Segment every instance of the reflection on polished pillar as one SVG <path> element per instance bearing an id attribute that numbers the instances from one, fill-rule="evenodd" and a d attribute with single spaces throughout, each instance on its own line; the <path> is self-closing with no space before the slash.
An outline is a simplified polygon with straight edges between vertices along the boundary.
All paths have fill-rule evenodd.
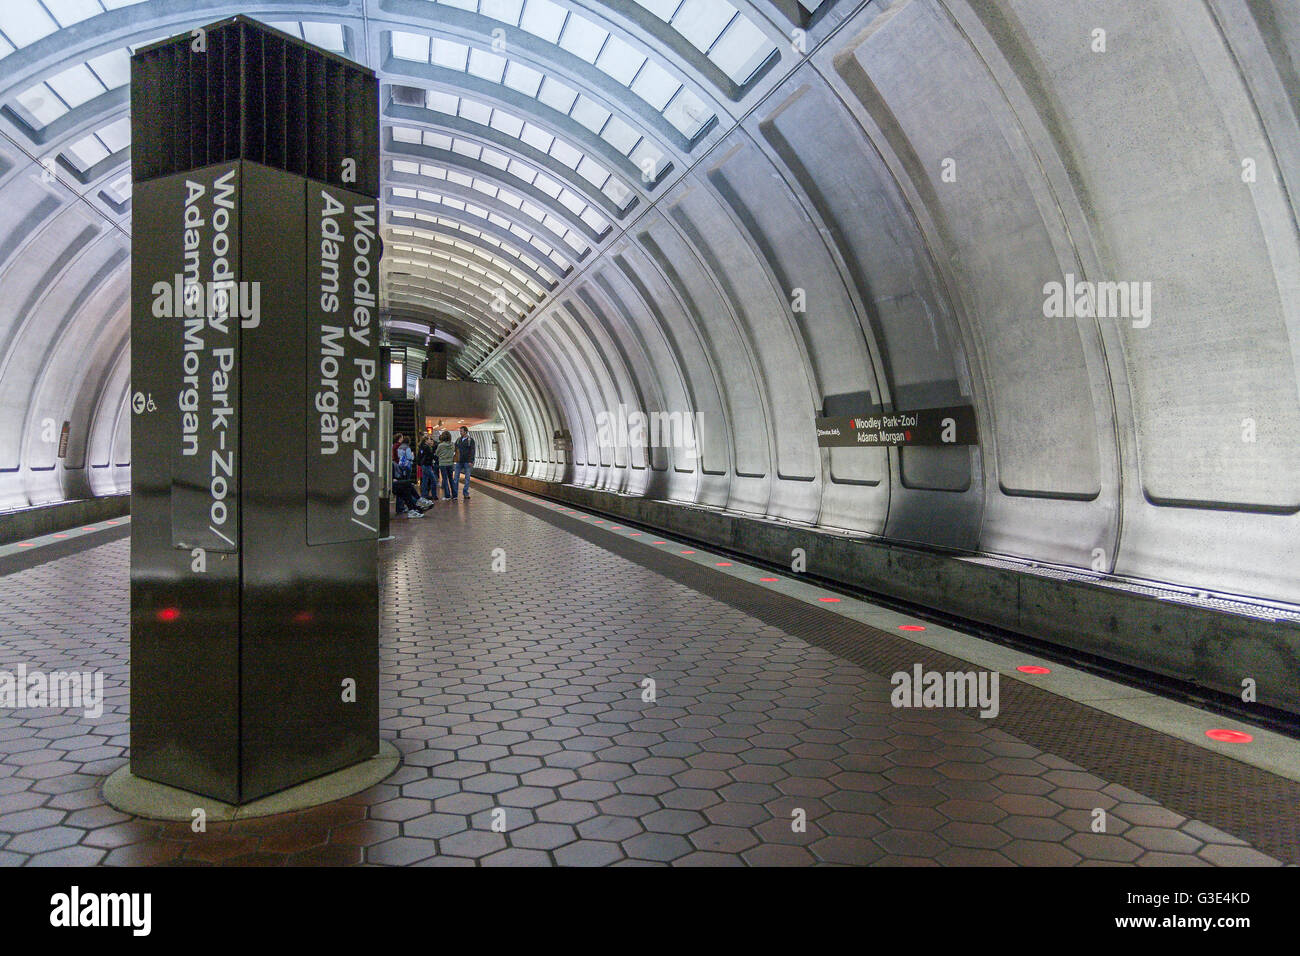
<path id="1" fill-rule="evenodd" d="M 378 489 L 377 212 L 378 176 L 377 83 L 372 72 L 240 16 L 146 48 L 132 62 L 134 221 L 132 276 L 133 442 L 131 768 L 133 775 L 240 805 L 367 759 L 378 751 Z"/>

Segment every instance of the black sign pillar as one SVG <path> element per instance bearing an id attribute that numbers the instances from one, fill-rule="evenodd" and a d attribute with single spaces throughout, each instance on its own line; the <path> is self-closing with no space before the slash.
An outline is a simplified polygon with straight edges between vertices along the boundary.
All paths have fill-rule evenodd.
<path id="1" fill-rule="evenodd" d="M 131 774 L 240 805 L 367 759 L 378 751 L 378 496 L 383 450 L 377 432 L 379 389 L 377 80 L 371 71 L 241 16 L 143 49 L 132 58 L 133 212 L 132 343 Z"/>

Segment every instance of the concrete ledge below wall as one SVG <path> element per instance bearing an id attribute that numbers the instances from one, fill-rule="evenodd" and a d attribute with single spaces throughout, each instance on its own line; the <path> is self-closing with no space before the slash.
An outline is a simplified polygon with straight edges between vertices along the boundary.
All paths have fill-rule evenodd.
<path id="1" fill-rule="evenodd" d="M 1260 717 L 1300 717 L 1300 622 L 1240 615 L 1107 584 L 1067 579 L 984 563 L 976 557 L 923 550 L 878 539 L 642 497 L 626 495 L 475 468 L 475 476 L 639 524 L 765 562 L 790 567 L 793 549 L 804 548 L 809 576 L 974 622 L 1215 693 L 1226 706 L 1240 701 L 1245 678 L 1256 681 L 1258 709 L 1284 712 Z"/>
<path id="2" fill-rule="evenodd" d="M 130 494 L 121 494 L 40 505 L 8 512 L 0 512 L 0 544 L 5 544 L 129 514 L 130 510 Z"/>

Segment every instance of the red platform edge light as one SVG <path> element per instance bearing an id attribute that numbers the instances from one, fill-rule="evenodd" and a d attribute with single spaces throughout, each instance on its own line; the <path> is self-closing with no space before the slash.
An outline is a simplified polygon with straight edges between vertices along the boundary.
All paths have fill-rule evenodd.
<path id="1" fill-rule="evenodd" d="M 298 624 L 306 624 L 311 622 L 314 618 L 314 613 L 309 610 L 299 610 L 293 617 L 293 621 Z"/>
<path id="2" fill-rule="evenodd" d="M 917 632 L 926 630 L 926 627 L 922 625 L 907 624 L 897 626 L 899 630 Z"/>
<path id="3" fill-rule="evenodd" d="M 166 607 L 157 611 L 156 616 L 159 621 L 166 622 L 171 622 L 177 620 L 180 616 L 180 612 L 178 608 L 172 607 Z"/>
<path id="4" fill-rule="evenodd" d="M 721 567 L 729 567 L 733 566 L 731 562 L 716 562 L 716 566 Z"/>
<path id="5" fill-rule="evenodd" d="M 818 600 L 825 603 L 837 603 L 841 601 L 841 599 L 837 597 L 820 597 Z"/>
<path id="6" fill-rule="evenodd" d="M 759 579 L 762 582 L 774 582 L 778 581 L 778 578 L 774 577 L 763 577 Z"/>
<path id="7" fill-rule="evenodd" d="M 1016 668 L 1021 673 L 1038 675 L 1051 673 L 1050 668 L 1039 665 L 1021 665 Z"/>
<path id="8" fill-rule="evenodd" d="M 1207 737 L 1219 742 L 1228 743 L 1247 743 L 1252 742 L 1254 738 L 1251 734 L 1240 731 L 1228 729 L 1210 729 L 1205 732 Z"/>
<path id="9" fill-rule="evenodd" d="M 680 552 L 680 553 L 684 555 L 688 555 L 697 553 L 693 550 L 684 550 Z"/>
<path id="10" fill-rule="evenodd" d="M 661 540 L 657 540 L 652 543 L 659 544 L 665 544 L 668 542 Z"/>

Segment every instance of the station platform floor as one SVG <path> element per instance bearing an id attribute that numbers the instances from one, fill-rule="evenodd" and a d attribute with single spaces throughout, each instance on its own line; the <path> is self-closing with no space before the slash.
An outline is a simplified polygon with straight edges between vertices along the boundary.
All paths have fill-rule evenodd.
<path id="1" fill-rule="evenodd" d="M 970 663 L 908 638 L 906 614 L 853 606 L 795 579 L 653 533 L 480 481 L 470 502 L 440 502 L 423 520 L 394 519 L 394 540 L 381 544 L 381 734 L 403 754 L 395 775 L 355 797 L 298 813 L 208 826 L 206 833 L 116 812 L 99 795 L 104 779 L 126 761 L 129 738 L 128 520 L 0 555 L 0 669 L 102 669 L 108 698 L 99 719 L 74 711 L 0 711 L 0 865 L 850 865 L 1271 866 L 1300 863 L 1300 783 L 1045 690 L 1011 668 L 1001 676 L 998 716 L 947 708 L 892 707 L 890 674 L 914 670 L 970 670 Z"/>

